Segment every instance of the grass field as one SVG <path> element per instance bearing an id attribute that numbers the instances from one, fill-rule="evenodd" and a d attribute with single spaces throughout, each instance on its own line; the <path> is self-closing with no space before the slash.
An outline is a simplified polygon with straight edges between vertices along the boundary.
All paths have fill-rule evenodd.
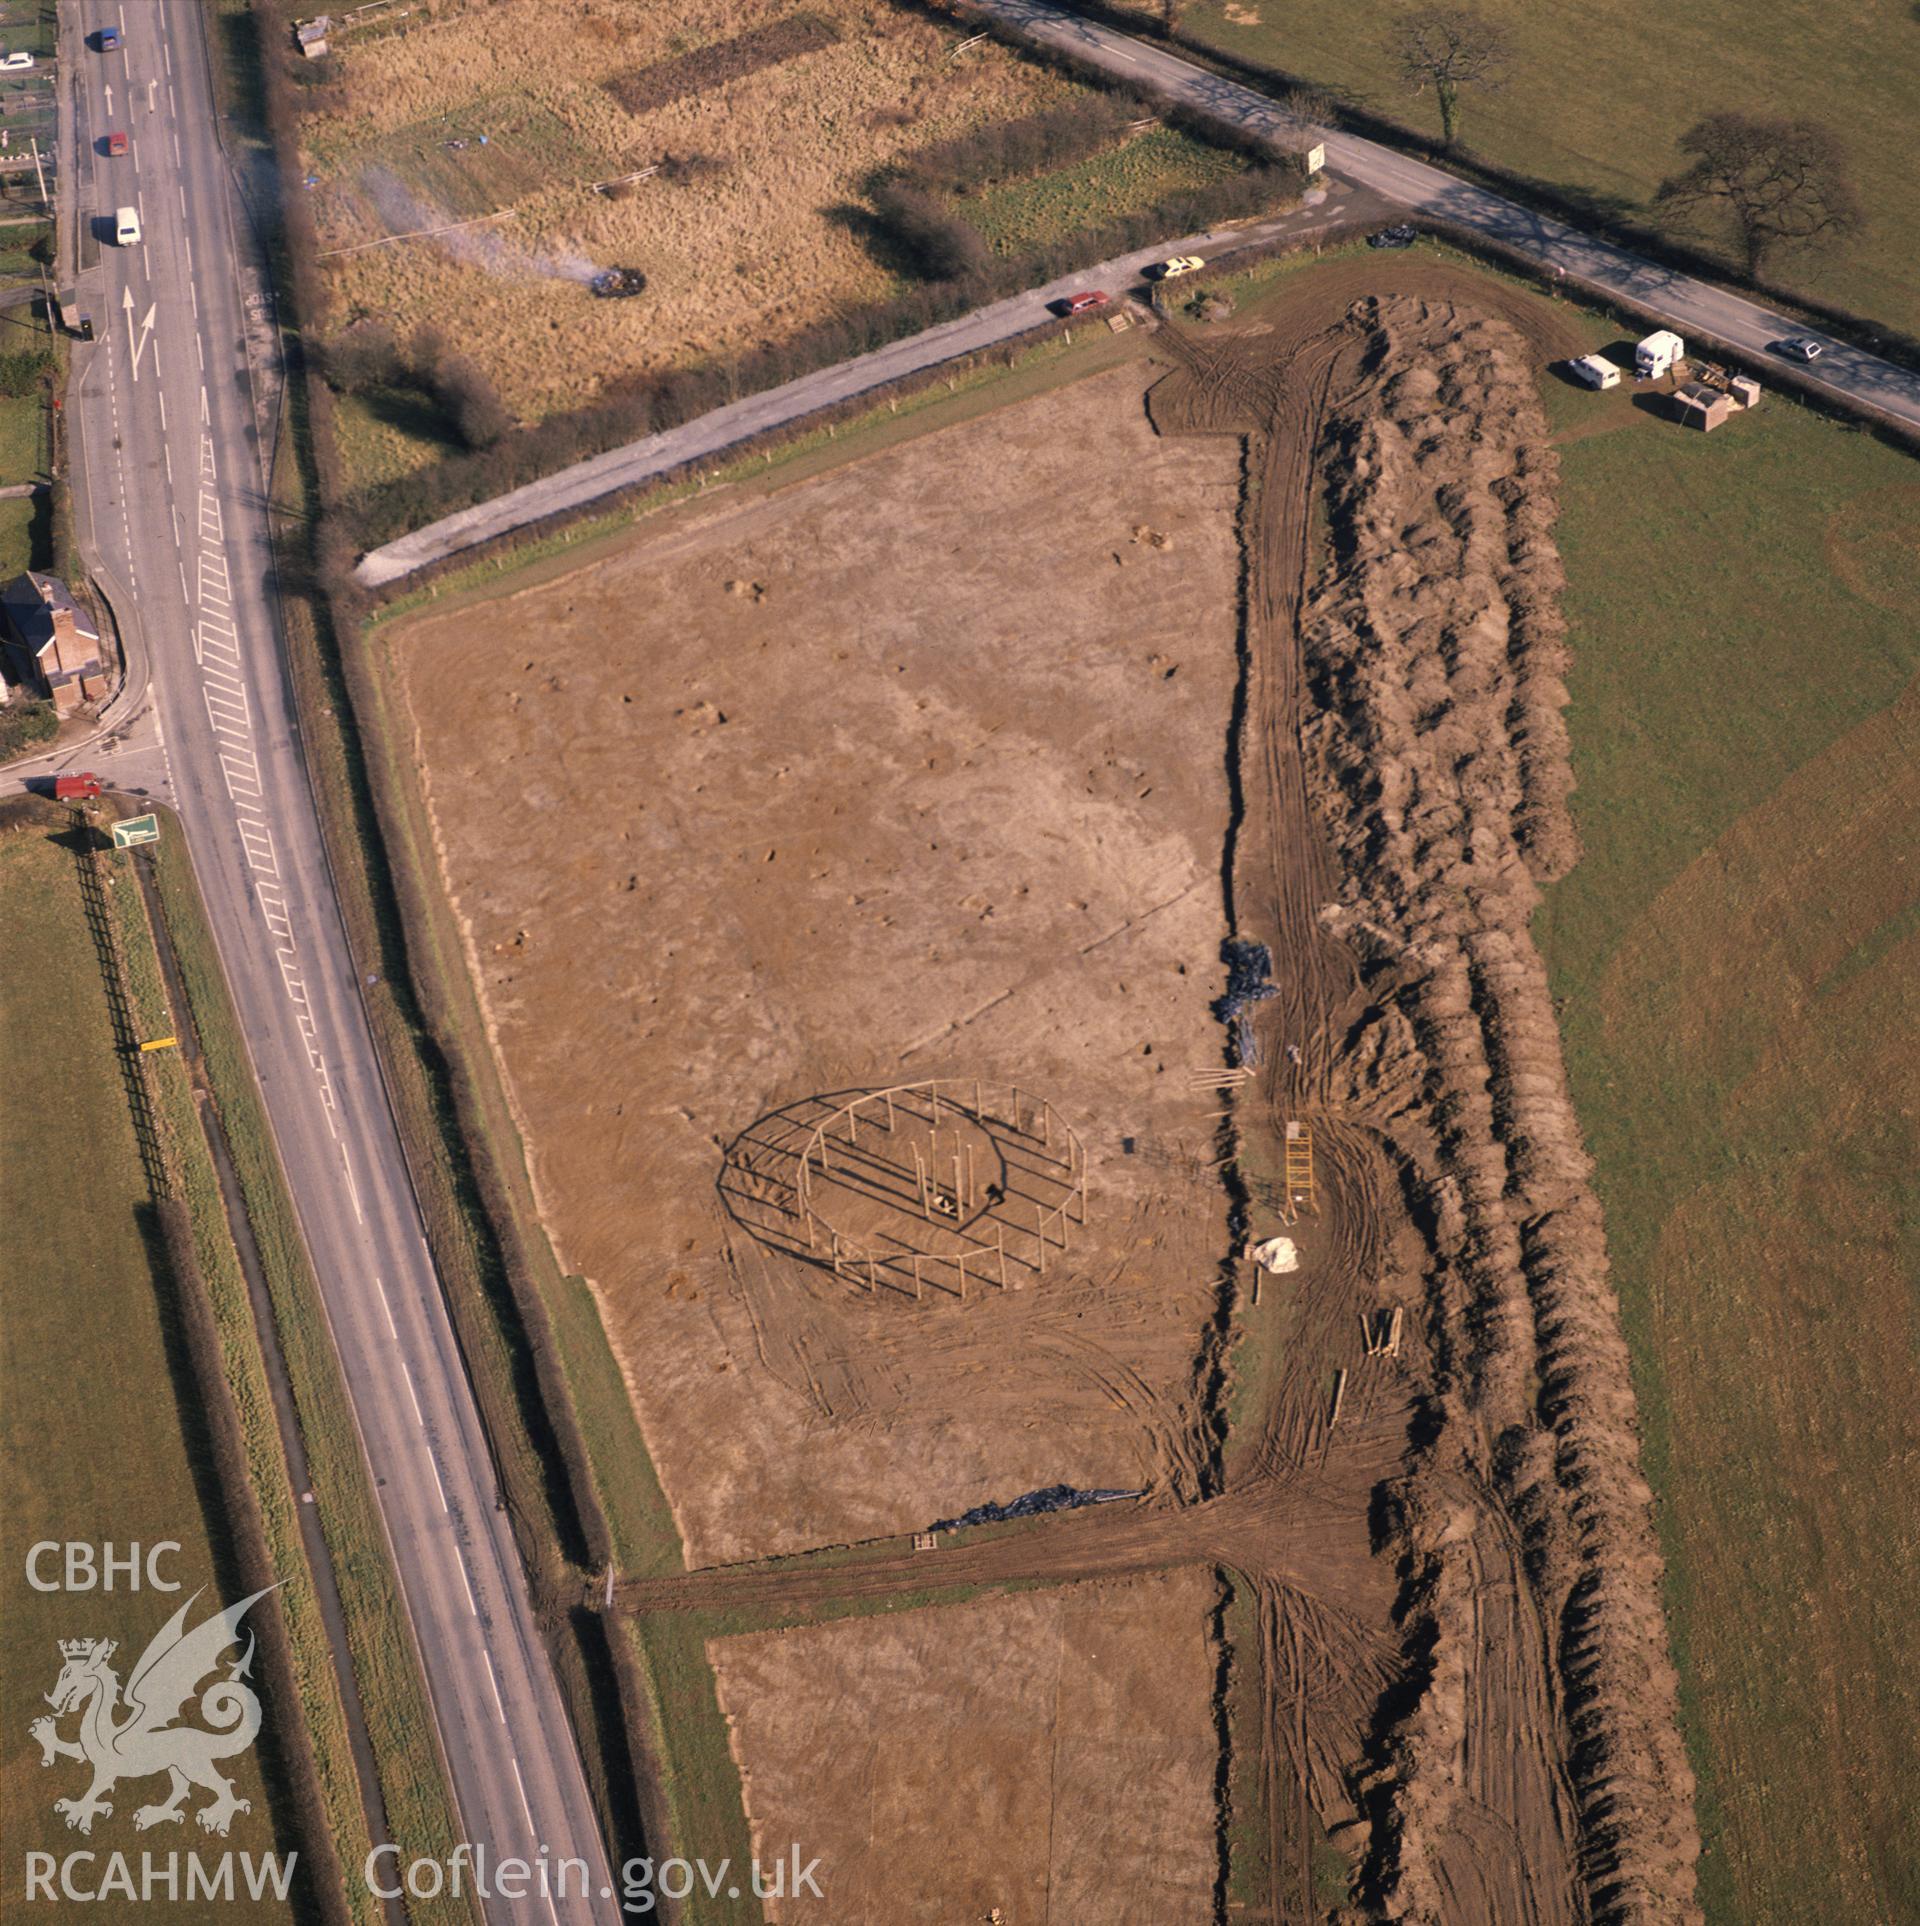
<path id="1" fill-rule="evenodd" d="M 9 1634 L 0 1673 L 21 1729 L 60 1670 L 59 1640 L 84 1635 L 118 1640 L 122 1677 L 180 1600 L 144 1592 L 43 1593 L 26 1582 L 27 1548 L 41 1540 L 180 1545 L 169 1574 L 210 1599 L 238 1597 L 227 1518 L 189 1382 L 94 942 L 88 931 L 72 853 L 38 827 L 0 835 L 0 969 L 8 986 L 0 1023 L 0 1222 L 0 1540 Z M 69 1760 L 47 1773 L 21 1732 L 0 1763 L 0 1816 L 8 1843 L 7 1899 L 18 1899 L 26 1850 L 60 1853 L 82 1843 L 53 1813 L 53 1799 L 85 1790 L 84 1768 Z M 254 1810 L 236 1817 L 228 1844 L 256 1855 L 295 1848 L 261 1778 L 267 1740 L 227 1768 Z M 131 1804 L 163 1796 L 157 1783 L 126 1784 L 90 1844 L 125 1848 L 133 1839 Z M 302 1708 L 277 1702 L 262 1688 L 267 1730 L 298 1742 Z M 239 1917 L 293 1918 L 288 1905 L 243 1904 Z"/>
<path id="2" fill-rule="evenodd" d="M 908 9 L 831 0 L 807 8 L 835 30 L 832 42 L 633 114 L 607 88 L 728 40 L 763 17 L 735 0 L 706 0 L 668 11 L 633 0 L 602 0 L 569 28 L 566 60 L 553 59 L 553 31 L 542 0 L 509 3 L 420 24 L 355 47 L 344 60 L 344 99 L 308 115 L 302 133 L 323 249 L 510 208 L 510 217 L 449 240 L 374 248 L 329 262 L 339 319 L 374 313 L 405 329 L 431 319 L 445 325 L 493 377 L 508 405 L 526 420 L 592 398 L 606 379 L 637 364 L 668 367 L 724 354 L 889 292 L 895 284 L 850 219 L 872 170 L 931 142 L 1070 97 L 1078 85 L 985 42 L 953 62 L 959 31 Z M 640 265 L 651 278 L 647 296 L 631 303 L 599 304 L 580 285 L 587 271 L 613 262 Z M 643 168 L 671 154 L 701 162 L 684 180 L 655 175 L 618 199 L 594 194 L 591 184 Z"/>
<path id="3" fill-rule="evenodd" d="M 1659 1492 L 1689 1742 L 1701 1776 L 1705 1896 L 1723 1926 L 1909 1919 L 1920 1915 L 1920 1779 L 1909 1744 L 1920 1710 L 1906 1621 L 1920 1512 L 1920 1439 L 1911 1399 L 1920 1252 L 1920 913 L 1920 782 L 1920 487 L 1909 459 L 1776 399 L 1709 438 L 1617 411 L 1614 429 L 1587 433 L 1615 399 L 1550 390 L 1565 430 L 1560 541 L 1571 584 L 1574 805 L 1586 852 L 1538 920 L 1562 1014 L 1575 1096 L 1592 1151 L 1636 1367 L 1649 1472 Z"/>
<path id="4" fill-rule="evenodd" d="M 963 203 L 961 210 L 999 252 L 1011 253 L 1052 242 L 1066 234 L 1154 206 L 1170 192 L 1201 185 L 1245 170 L 1248 164 L 1240 154 L 1198 140 L 1176 128 L 1158 127 L 1083 161 L 1033 178 L 998 185 Z"/>
<path id="5" fill-rule="evenodd" d="M 1915 334 L 1920 332 L 1920 200 L 1911 187 L 1912 103 L 1920 88 L 1920 33 L 1907 0 L 1862 0 L 1842 17 L 1810 0 L 1788 0 L 1758 16 L 1727 1 L 1675 12 L 1638 0 L 1627 6 L 1483 7 L 1510 28 L 1515 56 L 1503 91 L 1462 101 L 1462 138 L 1490 162 L 1639 211 L 1661 179 L 1680 167 L 1674 138 L 1706 111 L 1731 110 L 1809 118 L 1832 124 L 1849 148 L 1871 226 L 1864 237 L 1833 257 L 1779 258 L 1773 278 Z M 1197 0 L 1182 16 L 1187 37 L 1349 95 L 1371 109 L 1438 138 L 1433 100 L 1409 96 L 1382 41 L 1398 0 L 1366 0 L 1357 8 L 1330 9 L 1297 0 Z"/>

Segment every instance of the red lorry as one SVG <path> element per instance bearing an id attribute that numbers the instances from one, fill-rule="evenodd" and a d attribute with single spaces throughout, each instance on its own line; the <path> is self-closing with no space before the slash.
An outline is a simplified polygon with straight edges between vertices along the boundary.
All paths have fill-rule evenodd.
<path id="1" fill-rule="evenodd" d="M 98 799 L 102 792 L 101 781 L 97 775 L 88 772 L 56 776 L 54 782 L 54 796 L 56 800 L 71 801 Z"/>

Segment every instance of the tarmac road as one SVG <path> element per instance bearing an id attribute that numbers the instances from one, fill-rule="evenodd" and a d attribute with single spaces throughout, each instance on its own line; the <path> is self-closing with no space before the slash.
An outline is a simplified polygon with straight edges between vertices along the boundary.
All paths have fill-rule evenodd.
<path id="1" fill-rule="evenodd" d="M 488 1856 L 585 1860 L 593 1896 L 488 1902 L 488 1920 L 575 1922 L 619 1917 L 579 1757 L 531 1607 L 397 1140 L 341 924 L 293 719 L 265 521 L 244 289 L 252 264 L 216 130 L 200 0 L 108 1 L 68 16 L 61 45 L 81 159 L 75 182 L 81 221 L 136 205 L 144 233 L 138 246 L 103 245 L 80 281 L 103 338 L 76 351 L 68 406 L 79 538 L 114 604 L 136 670 L 115 722 L 140 736 L 183 823 L 319 1280 L 390 1539 L 399 1597 L 418 1642 L 456 1803 L 457 1838 L 486 1844 Z M 125 49 L 103 55 L 80 38 L 116 16 L 127 29 Z M 109 127 L 131 132 L 131 153 L 111 160 L 95 148 Z"/>
<path id="2" fill-rule="evenodd" d="M 1826 348 L 1817 366 L 1792 371 L 1837 398 L 1869 407 L 1920 433 L 1920 377 L 1743 297 L 1654 264 L 1376 143 L 1298 121 L 1269 96 L 1208 71 L 1158 46 L 1036 0 L 964 0 L 964 13 L 999 22 L 1035 43 L 1070 55 L 1168 100 L 1295 146 L 1323 143 L 1329 175 L 1408 210 L 1463 226 L 1517 250 L 1575 282 L 1634 301 L 1683 334 L 1702 335 L 1758 356 L 1783 337 L 1805 336 Z M 890 382 L 1009 340 L 1040 322 L 1046 302 L 1084 286 L 1123 287 L 1149 260 L 1267 238 L 1287 225 L 1276 221 L 1251 230 L 1207 232 L 1108 261 L 700 417 L 673 430 L 640 439 L 430 524 L 367 553 L 355 571 L 364 586 L 380 588 L 430 564 L 698 460 Z"/>

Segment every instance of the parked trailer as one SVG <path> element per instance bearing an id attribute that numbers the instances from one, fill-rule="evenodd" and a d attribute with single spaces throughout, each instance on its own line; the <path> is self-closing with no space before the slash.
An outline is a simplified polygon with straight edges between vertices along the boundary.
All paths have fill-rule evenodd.
<path id="1" fill-rule="evenodd" d="M 98 800 L 102 793 L 101 779 L 95 774 L 88 772 L 55 776 L 53 796 L 60 801 Z"/>

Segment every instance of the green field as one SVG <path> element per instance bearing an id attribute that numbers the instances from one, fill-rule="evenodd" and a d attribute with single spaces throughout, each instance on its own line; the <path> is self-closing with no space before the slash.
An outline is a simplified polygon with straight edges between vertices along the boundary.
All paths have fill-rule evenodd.
<path id="1" fill-rule="evenodd" d="M 1510 25 L 1515 57 L 1503 91 L 1463 101 L 1462 139 L 1489 161 L 1639 215 L 1658 181 L 1679 167 L 1674 138 L 1704 112 L 1727 110 L 1825 120 L 1846 140 L 1871 226 L 1845 252 L 1829 257 L 1780 257 L 1773 278 L 1914 334 L 1920 334 L 1920 198 L 1913 186 L 1914 104 L 1920 97 L 1920 23 L 1907 0 L 1863 0 L 1840 11 L 1805 0 L 1783 0 L 1759 13 L 1716 0 L 1696 8 L 1582 4 L 1529 8 L 1493 3 L 1480 8 Z M 1330 8 L 1293 0 L 1200 0 L 1182 13 L 1186 37 L 1349 95 L 1359 104 L 1438 138 L 1432 99 L 1406 93 L 1382 40 L 1400 0 L 1363 0 L 1358 7 Z"/>
<path id="2" fill-rule="evenodd" d="M 6 1841 L 5 1902 L 23 1899 L 24 1853 L 134 1848 L 133 1807 L 165 1797 L 163 1780 L 128 1781 L 114 1793 L 115 1810 L 84 1839 L 61 1823 L 52 1802 L 86 1790 L 85 1767 L 65 1758 L 46 1771 L 24 1730 L 61 1669 L 61 1639 L 113 1638 L 121 1681 L 183 1598 L 143 1591 L 41 1592 L 27 1581 L 28 1548 L 43 1540 L 147 1545 L 178 1541 L 162 1574 L 204 1594 L 190 1622 L 238 1592 L 222 1500 L 189 1379 L 98 960 L 83 911 L 73 854 L 38 827 L 0 835 L 0 1128 L 0 1500 L 0 1590 L 8 1628 L 0 1678 L 11 1737 L 0 1754 L 0 1822 Z M 224 1767 L 253 1809 L 235 1818 L 225 1846 L 255 1855 L 294 1848 L 262 1786 L 263 1743 Z M 218 1852 L 222 1845 L 190 1823 L 145 1834 L 146 1844 Z M 299 1732 L 300 1707 L 276 1703 L 256 1671 L 268 1732 Z M 222 1912 L 246 1918 L 295 1918 L 292 1906 L 251 1902 Z"/>
<path id="3" fill-rule="evenodd" d="M 1553 385 L 1548 402 L 1564 437 L 1560 542 L 1570 581 L 1572 729 L 1582 861 L 1551 894 L 1537 926 L 1562 1012 L 1573 1092 L 1597 1167 L 1670 1566 L 1670 1602 L 1689 1743 L 1701 1777 L 1704 1894 L 1722 1926 L 1920 1918 L 1920 1775 L 1910 1747 L 1920 1708 L 1910 1649 L 1920 1452 L 1911 1388 L 1920 1341 L 1920 863 L 1920 479 L 1911 460 L 1777 398 L 1711 436 L 1685 434 L 1635 409 L 1625 393 L 1597 397 Z"/>
<path id="4" fill-rule="evenodd" d="M 958 203 L 959 210 L 1000 254 L 1053 245 L 1065 237 L 1115 218 L 1152 208 L 1174 192 L 1198 187 L 1247 169 L 1246 159 L 1229 149 L 1201 142 L 1176 128 L 1158 127 L 1115 148 L 1045 174 L 1000 185 Z"/>

